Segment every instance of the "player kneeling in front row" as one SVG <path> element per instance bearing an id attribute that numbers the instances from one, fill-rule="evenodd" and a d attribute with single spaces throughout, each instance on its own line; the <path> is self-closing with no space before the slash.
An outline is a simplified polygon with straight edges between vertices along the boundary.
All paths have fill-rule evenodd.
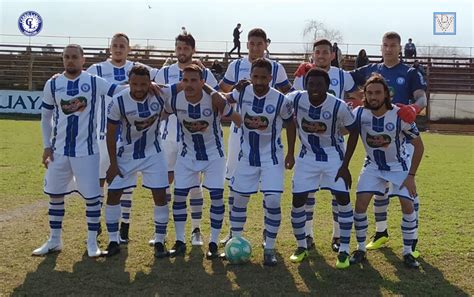
<path id="1" fill-rule="evenodd" d="M 366 259 L 366 235 L 368 226 L 366 210 L 373 195 L 383 195 L 387 182 L 391 183 L 392 187 L 388 194 L 388 197 L 398 196 L 401 204 L 402 216 L 401 226 L 403 241 L 403 255 L 405 266 L 416 269 L 419 265 L 412 253 L 412 243 L 416 236 L 417 220 L 413 201 L 416 194 L 415 175 L 423 154 L 424 147 L 415 124 L 409 124 L 401 120 L 397 113 L 399 108 L 391 103 L 389 88 L 385 80 L 379 74 L 373 74 L 364 85 L 364 105 L 354 110 L 357 125 L 367 156 L 358 181 L 357 196 L 354 217 L 354 223 L 358 245 L 358 249 L 350 259 L 351 264 L 357 264 Z M 346 159 L 344 164 L 348 164 L 357 143 L 358 136 L 350 135 L 348 142 Z M 410 165 L 410 157 L 407 153 L 406 146 L 406 140 L 411 140 L 414 150 Z M 348 172 L 347 165 L 343 169 Z"/>
<path id="2" fill-rule="evenodd" d="M 211 199 L 210 214 L 210 224 L 211 234 L 209 242 L 209 247 L 206 257 L 210 260 L 219 256 L 217 244 L 222 225 L 223 217 L 225 211 L 223 199 L 225 172 L 225 158 L 221 124 L 220 120 L 222 116 L 230 117 L 236 125 L 240 127 L 240 115 L 234 111 L 232 107 L 221 94 L 213 90 L 210 86 L 205 84 L 202 68 L 192 63 L 184 68 L 181 84 L 184 91 L 180 92 L 176 89 L 177 85 L 173 85 L 169 88 L 163 88 L 161 93 L 167 98 L 166 113 L 175 114 L 179 123 L 182 128 L 181 141 L 174 173 L 175 181 L 173 208 L 173 216 L 175 224 L 176 238 L 175 244 L 170 251 L 170 256 L 173 257 L 185 254 L 186 249 L 185 238 L 185 226 L 187 218 L 186 203 L 187 197 L 191 189 L 201 187 L 201 173 L 203 177 L 203 187 L 209 190 Z"/>
<path id="3" fill-rule="evenodd" d="M 350 201 L 349 191 L 350 181 L 337 177 L 338 169 L 341 167 L 344 155 L 344 143 L 342 127 L 357 135 L 354 116 L 345 102 L 328 93 L 330 82 L 328 73 L 322 69 L 313 68 L 304 76 L 306 91 L 296 91 L 288 95 L 293 104 L 298 133 L 301 143 L 300 153 L 296 161 L 293 179 L 293 205 L 291 215 L 293 231 L 297 241 L 298 247 L 290 258 L 291 262 L 301 262 L 308 254 L 308 249 L 305 230 L 305 207 L 308 197 L 308 193 L 313 193 L 320 189 L 330 190 L 337 202 L 340 237 L 339 253 L 336 264 L 337 268 L 341 269 L 349 267 L 349 244 L 353 221 L 353 211 Z"/>
<path id="4" fill-rule="evenodd" d="M 139 65 L 130 69 L 129 78 L 130 88 L 121 92 L 114 97 L 108 109 L 107 134 L 106 138 L 108 151 L 110 158 L 110 166 L 107 172 L 108 192 L 105 213 L 106 223 L 109 236 L 109 243 L 106 256 L 112 256 L 120 252 L 119 243 L 119 222 L 121 214 L 120 199 L 124 189 L 128 189 L 136 186 L 138 172 L 142 172 L 143 186 L 151 190 L 155 206 L 154 211 L 155 237 L 155 257 L 162 258 L 168 256 L 164 242 L 169 216 L 169 210 L 166 195 L 166 188 L 168 188 L 168 178 L 167 167 L 163 152 L 159 142 L 159 126 L 161 114 L 164 108 L 164 100 L 157 94 L 149 94 L 150 82 L 149 70 L 143 66 Z M 121 124 L 121 131 L 119 148 L 116 147 L 116 131 Z"/>

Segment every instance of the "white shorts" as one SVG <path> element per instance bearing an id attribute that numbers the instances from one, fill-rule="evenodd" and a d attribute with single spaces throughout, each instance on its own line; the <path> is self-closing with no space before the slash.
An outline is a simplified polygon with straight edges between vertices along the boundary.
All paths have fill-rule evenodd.
<path id="1" fill-rule="evenodd" d="M 218 189 L 224 189 L 225 173 L 225 159 L 224 157 L 212 160 L 206 161 L 195 160 L 189 159 L 179 156 L 176 163 L 174 177 L 174 183 L 175 189 L 192 189 L 190 188 L 200 187 L 201 183 L 201 172 L 203 175 L 203 181 L 202 185 L 209 190 Z"/>
<path id="2" fill-rule="evenodd" d="M 238 156 L 240 152 L 240 130 L 236 130 L 239 132 L 234 133 L 234 128 L 237 129 L 234 124 L 233 121 L 232 123 L 229 130 L 228 147 L 227 159 L 226 168 L 226 179 L 230 180 L 234 173 L 238 160 Z"/>
<path id="3" fill-rule="evenodd" d="M 101 179 L 105 179 L 106 177 L 106 173 L 110 165 L 110 161 L 107 148 L 106 140 L 104 139 L 102 140 L 98 140 L 99 153 L 100 157 L 99 170 L 99 178 Z"/>
<path id="4" fill-rule="evenodd" d="M 99 180 L 99 154 L 81 157 L 70 157 L 55 153 L 53 154 L 54 161 L 50 162 L 47 169 L 44 182 L 44 192 L 49 195 L 66 195 L 73 192 L 77 192 L 86 199 L 93 199 L 99 197 L 101 194 Z"/>
<path id="5" fill-rule="evenodd" d="M 178 151 L 180 143 L 179 143 L 175 141 L 168 140 L 164 140 L 161 142 L 164 152 L 165 152 L 165 156 L 167 163 L 167 167 L 169 172 L 173 172 L 175 170 L 176 160 L 177 162 Z"/>
<path id="6" fill-rule="evenodd" d="M 318 162 L 310 159 L 305 156 L 305 158 L 297 158 L 294 169 L 294 173 L 292 181 L 293 186 L 292 191 L 295 194 L 309 192 L 314 192 L 320 189 L 329 190 L 334 194 L 338 192 L 348 193 L 349 191 L 346 187 L 344 180 L 340 177 L 335 183 L 335 178 L 342 163 L 342 161 L 338 159 L 332 159 L 327 162 Z"/>
<path id="7" fill-rule="evenodd" d="M 142 177 L 142 186 L 149 189 L 165 189 L 169 187 L 168 178 L 168 174 L 165 160 L 164 159 L 164 154 L 158 153 L 142 159 L 126 159 L 118 158 L 118 165 L 123 177 L 116 176 L 112 182 L 107 188 L 111 190 L 121 190 L 136 187 L 138 173 L 141 173 Z"/>
<path id="8" fill-rule="evenodd" d="M 270 192 L 277 193 L 282 193 L 284 188 L 284 173 L 285 169 L 283 163 L 275 165 L 271 163 L 267 164 L 263 164 L 259 167 L 249 165 L 249 160 L 242 158 L 238 162 L 233 176 L 230 181 L 230 188 L 235 192 L 242 194 L 254 194 L 258 192 L 260 182 L 260 191 L 264 193 Z"/>
<path id="9" fill-rule="evenodd" d="M 400 190 L 400 186 L 408 175 L 408 171 L 387 171 L 379 170 L 372 167 L 368 166 L 362 168 L 361 173 L 359 177 L 357 189 L 357 193 L 374 193 L 372 194 L 383 196 L 386 190 L 388 182 L 392 184 L 388 192 L 388 197 L 398 196 L 399 197 L 408 199 L 413 201 L 413 197 L 411 197 L 406 187 L 401 188 Z"/>

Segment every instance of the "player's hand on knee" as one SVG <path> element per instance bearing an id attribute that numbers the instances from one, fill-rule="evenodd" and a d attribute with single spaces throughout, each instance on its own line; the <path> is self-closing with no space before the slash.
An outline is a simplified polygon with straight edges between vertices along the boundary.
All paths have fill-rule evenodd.
<path id="1" fill-rule="evenodd" d="M 52 148 L 45 148 L 43 153 L 42 160 L 42 164 L 46 167 L 44 168 L 48 168 L 48 166 L 49 162 L 53 162 L 54 161 L 53 152 Z"/>
<path id="2" fill-rule="evenodd" d="M 416 191 L 416 185 L 414 176 L 410 175 L 409 174 L 400 187 L 401 190 L 404 187 L 406 187 L 411 197 L 415 197 L 417 192 Z"/>
<path id="3" fill-rule="evenodd" d="M 122 177 L 123 179 L 123 176 L 119 169 L 117 165 L 110 165 L 110 166 L 106 173 L 106 180 L 108 184 L 111 184 L 115 177 L 118 176 Z"/>
<path id="4" fill-rule="evenodd" d="M 335 181 L 336 183 L 339 178 L 342 178 L 345 183 L 347 189 L 351 189 L 352 183 L 352 179 L 351 174 L 349 170 L 346 166 L 341 166 L 339 169 L 335 178 Z"/>
<path id="5" fill-rule="evenodd" d="M 290 154 L 287 154 L 285 158 L 285 168 L 289 170 L 290 170 L 294 167 L 295 161 L 294 156 Z"/>

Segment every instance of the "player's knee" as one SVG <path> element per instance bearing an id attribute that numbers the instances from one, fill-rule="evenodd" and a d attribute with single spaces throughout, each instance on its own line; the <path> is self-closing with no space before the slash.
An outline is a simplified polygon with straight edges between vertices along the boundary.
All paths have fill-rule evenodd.
<path id="1" fill-rule="evenodd" d="M 270 194 L 265 194 L 264 199 L 265 199 L 265 203 L 267 208 L 280 208 L 281 194 L 277 193 L 272 193 Z"/>
<path id="2" fill-rule="evenodd" d="M 400 199 L 401 209 L 404 214 L 410 214 L 414 212 L 414 206 L 413 201 L 409 200 L 410 199 L 400 197 Z"/>
<path id="3" fill-rule="evenodd" d="M 306 193 L 299 193 L 297 194 L 293 194 L 293 198 L 292 203 L 293 207 L 297 208 L 301 207 L 305 205 L 308 197 L 308 194 Z"/>
<path id="4" fill-rule="evenodd" d="M 108 190 L 107 199 L 107 205 L 117 205 L 120 203 L 120 199 L 122 195 L 123 191 L 124 190 Z"/>
<path id="5" fill-rule="evenodd" d="M 163 206 L 167 204 L 166 194 L 166 190 L 164 189 L 153 189 L 152 192 L 153 199 L 156 206 Z"/>
<path id="6" fill-rule="evenodd" d="M 346 205 L 350 203 L 350 197 L 349 193 L 348 193 L 338 192 L 340 193 L 336 193 L 335 196 L 336 200 L 339 205 Z"/>

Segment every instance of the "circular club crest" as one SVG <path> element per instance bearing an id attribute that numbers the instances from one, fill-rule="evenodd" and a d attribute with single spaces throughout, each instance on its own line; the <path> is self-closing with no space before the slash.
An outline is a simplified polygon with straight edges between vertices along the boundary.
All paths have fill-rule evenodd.
<path id="1" fill-rule="evenodd" d="M 27 36 L 34 36 L 38 34 L 41 30 L 43 25 L 43 21 L 40 15 L 37 13 L 33 11 L 27 11 L 20 15 L 18 19 L 18 26 L 21 33 Z"/>
<path id="2" fill-rule="evenodd" d="M 393 131 L 395 127 L 393 123 L 387 123 L 385 126 L 385 128 L 389 131 Z"/>
<path id="3" fill-rule="evenodd" d="M 212 114 L 212 110 L 208 108 L 207 108 L 203 110 L 203 115 L 206 116 L 210 116 Z"/>
<path id="4" fill-rule="evenodd" d="M 154 102 L 150 104 L 150 109 L 153 111 L 157 111 L 159 108 L 159 104 L 156 102 Z"/>
<path id="5" fill-rule="evenodd" d="M 270 104 L 271 105 L 267 105 L 265 109 L 267 113 L 271 114 L 272 113 L 275 111 L 275 106 L 274 106 Z"/>
<path id="6" fill-rule="evenodd" d="M 402 77 L 398 77 L 396 80 L 397 84 L 399 85 L 403 85 L 405 83 L 405 79 Z"/>
<path id="7" fill-rule="evenodd" d="M 331 113 L 329 111 L 325 111 L 324 113 L 323 111 L 323 117 L 324 119 L 328 119 L 331 118 Z"/>
<path id="8" fill-rule="evenodd" d="M 332 86 L 334 86 L 338 85 L 339 81 L 338 80 L 333 78 L 332 80 L 331 78 L 331 82 L 330 82 Z"/>
<path id="9" fill-rule="evenodd" d="M 85 83 L 81 85 L 81 90 L 84 92 L 88 92 L 90 89 L 91 88 L 89 84 Z"/>

